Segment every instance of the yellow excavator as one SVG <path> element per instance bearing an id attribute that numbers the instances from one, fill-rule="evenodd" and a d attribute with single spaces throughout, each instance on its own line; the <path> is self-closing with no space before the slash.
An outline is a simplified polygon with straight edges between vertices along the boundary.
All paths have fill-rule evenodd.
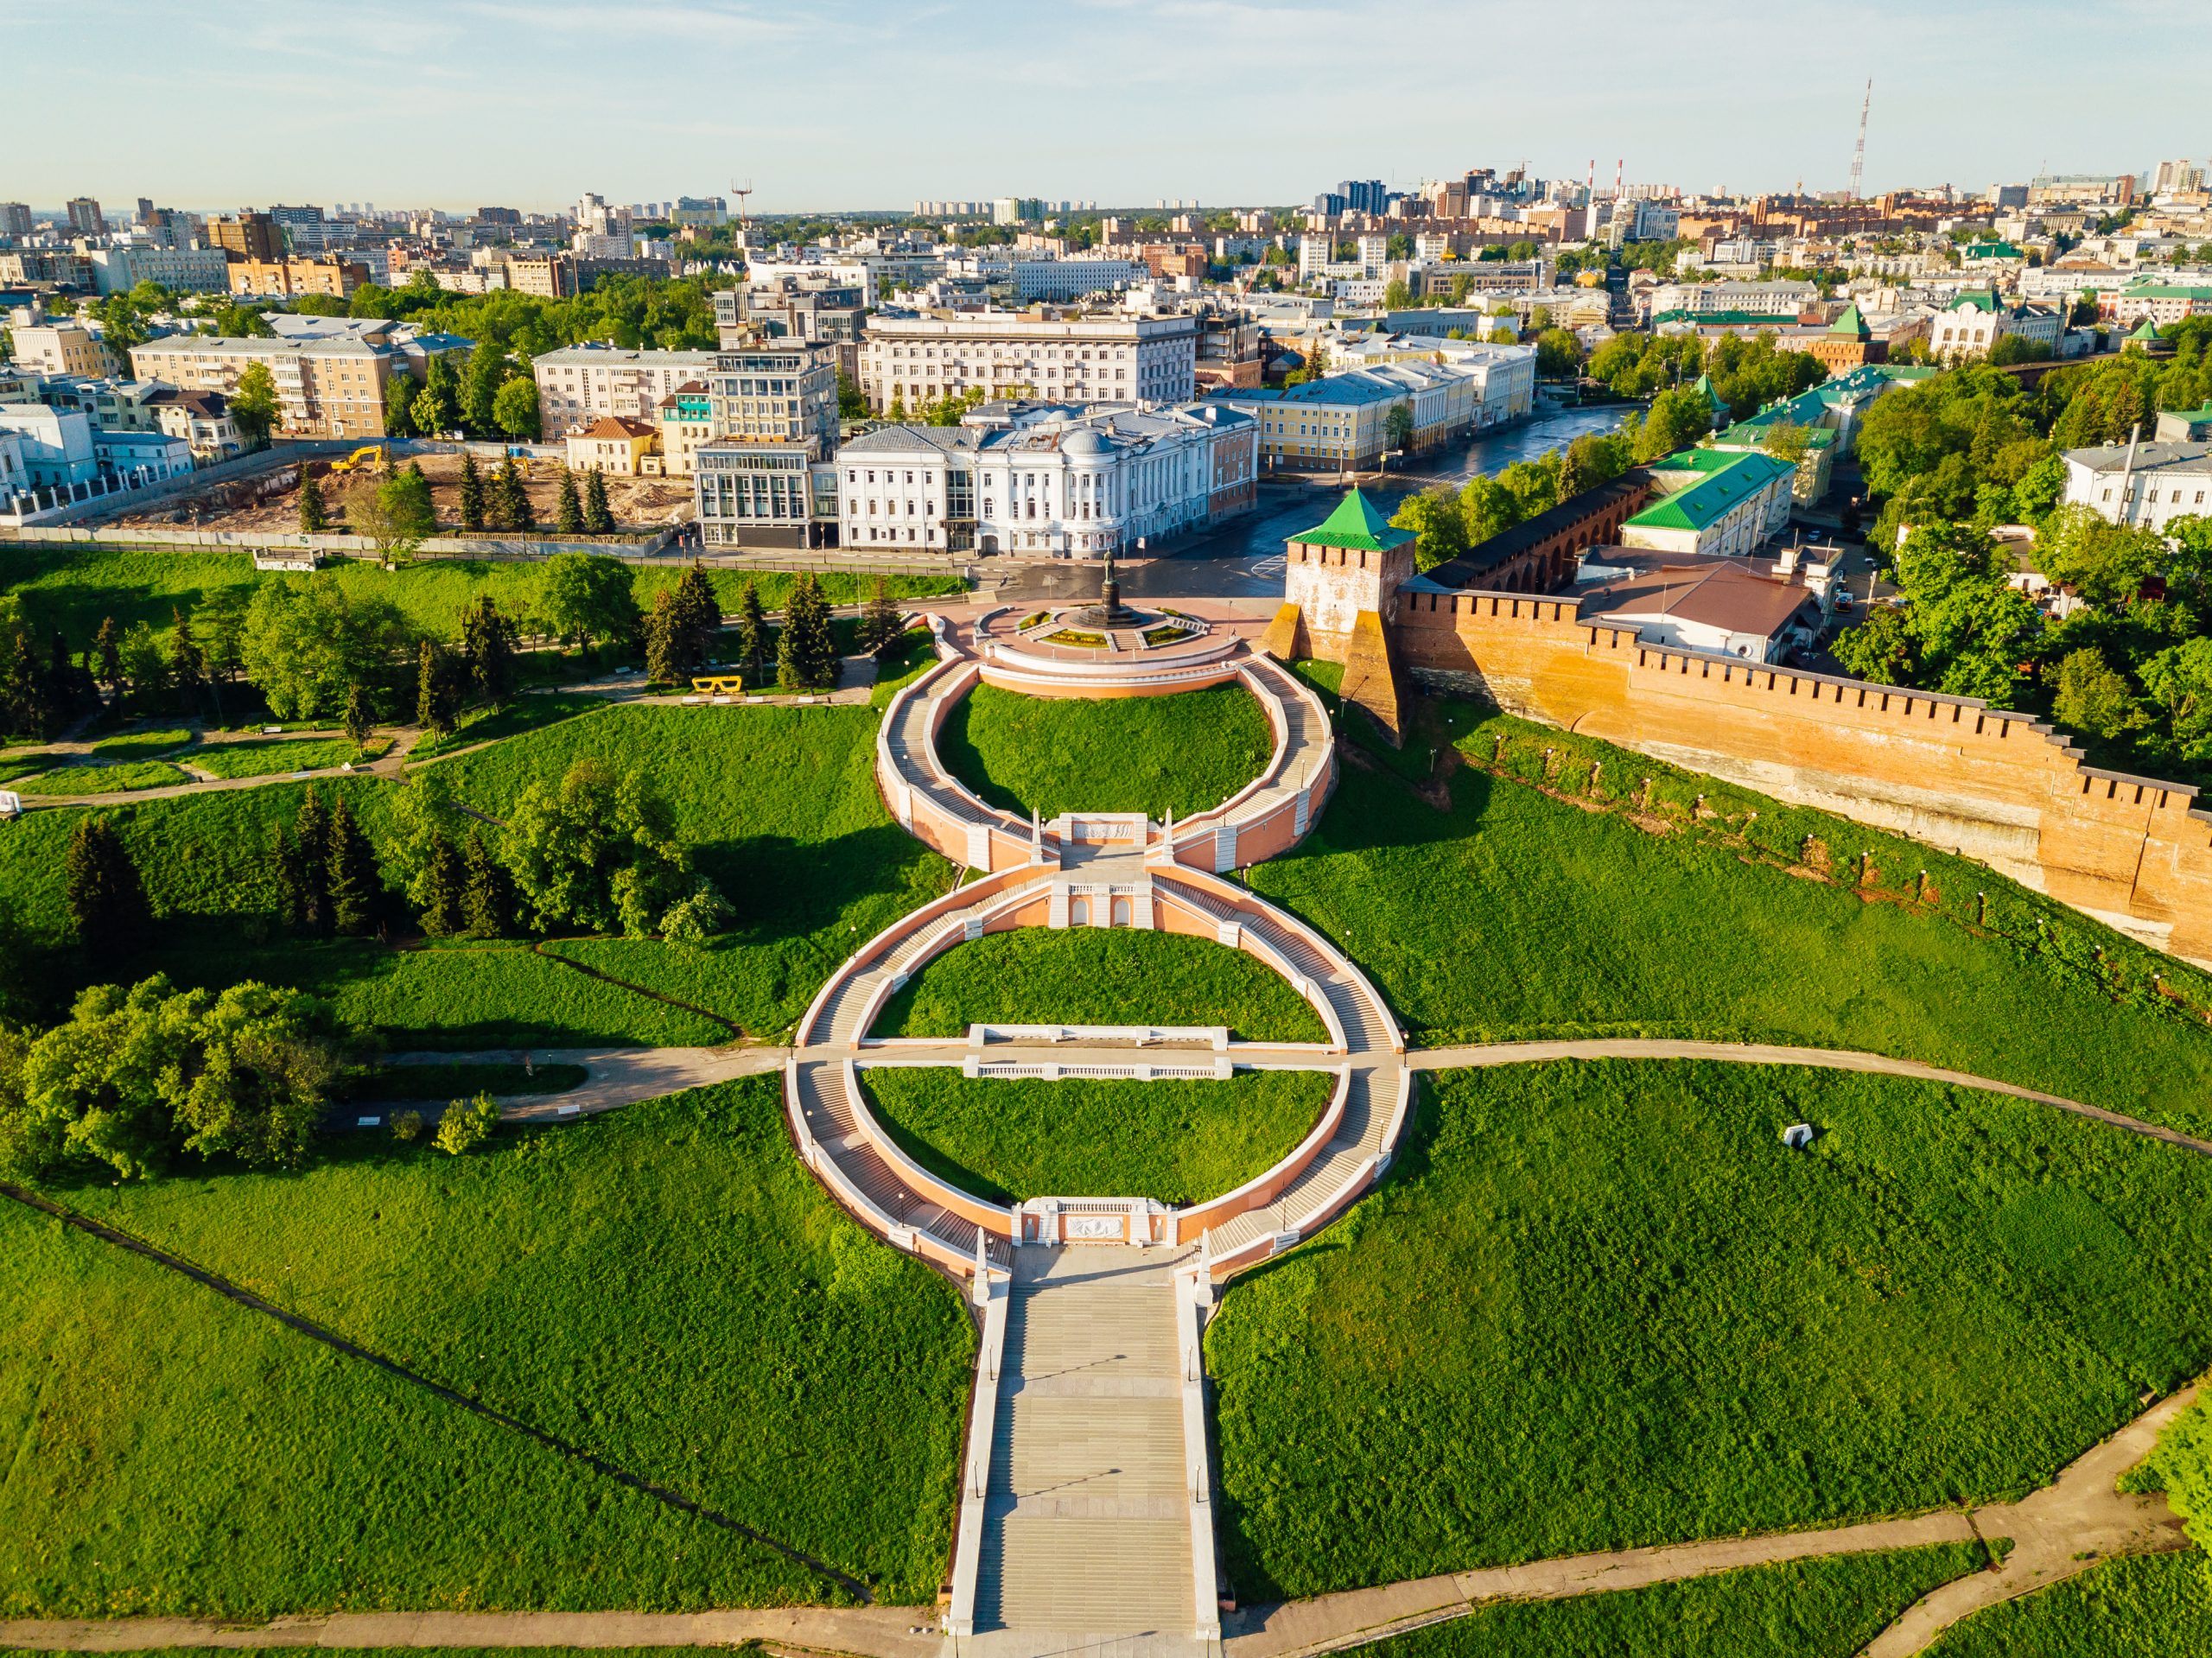
<path id="1" fill-rule="evenodd" d="M 330 473 L 349 473 L 365 466 L 372 472 L 380 472 L 386 469 L 389 462 L 388 445 L 374 444 L 358 448 L 343 460 L 332 462 L 329 467 Z"/>

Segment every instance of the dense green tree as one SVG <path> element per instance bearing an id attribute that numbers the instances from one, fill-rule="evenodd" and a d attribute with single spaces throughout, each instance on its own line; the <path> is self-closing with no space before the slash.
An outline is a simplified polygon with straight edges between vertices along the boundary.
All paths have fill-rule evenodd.
<path id="1" fill-rule="evenodd" d="M 499 529 L 524 531 L 535 529 L 535 515 L 522 479 L 512 455 L 504 458 L 493 477 L 492 487 L 493 515 Z"/>
<path id="2" fill-rule="evenodd" d="M 489 938 L 505 936 L 513 927 L 517 898 L 511 876 L 486 847 L 481 829 L 473 828 L 462 848 L 464 885 L 462 904 L 464 931 L 467 937 Z"/>
<path id="3" fill-rule="evenodd" d="M 79 941 L 92 957 L 104 962 L 143 946 L 150 922 L 150 912 L 136 861 L 110 819 L 104 815 L 80 819 L 73 829 L 65 851 L 63 875 L 65 901 Z"/>
<path id="4" fill-rule="evenodd" d="M 494 403 L 498 392 L 515 372 L 515 366 L 504 344 L 488 336 L 476 342 L 459 378 L 458 404 L 460 417 L 472 436 L 487 436 L 496 429 Z"/>
<path id="5" fill-rule="evenodd" d="M 2145 582 L 2163 572 L 2170 558 L 2163 536 L 2152 529 L 2111 524 L 2086 506 L 2072 505 L 2056 508 L 2037 537 L 2035 559 L 2044 575 L 2107 611 L 2128 604 L 2139 596 Z"/>
<path id="6" fill-rule="evenodd" d="M 306 472 L 303 467 L 300 487 L 298 510 L 299 530 L 304 534 L 316 534 L 325 531 L 328 522 L 320 480 L 313 474 Z"/>
<path id="7" fill-rule="evenodd" d="M 863 648 L 872 653 L 880 653 L 897 638 L 903 630 L 899 609 L 888 597 L 886 581 L 880 575 L 874 581 L 872 593 L 860 619 L 859 638 Z"/>
<path id="8" fill-rule="evenodd" d="M 1887 606 L 1872 609 L 1859 626 L 1838 634 L 1832 649 L 1840 664 L 1853 677 L 1878 683 L 1906 684 L 1916 683 L 1917 644 L 1902 611 Z"/>
<path id="9" fill-rule="evenodd" d="M 460 936 L 467 930 L 467 871 L 461 852 L 446 835 L 440 833 L 433 837 L 425 854 L 417 889 L 410 892 L 419 924 L 425 934 L 435 938 Z"/>
<path id="10" fill-rule="evenodd" d="M 372 718 L 367 696 L 359 683 L 347 687 L 343 719 L 343 724 L 349 738 L 357 746 L 365 746 L 372 734 Z"/>
<path id="11" fill-rule="evenodd" d="M 1582 364 L 1582 353 L 1580 340 L 1572 331 L 1560 327 L 1545 327 L 1536 339 L 1536 366 L 1539 375 L 1549 378 L 1569 378 L 1578 373 Z"/>
<path id="12" fill-rule="evenodd" d="M 257 588 L 246 616 L 240 651 L 246 675 L 260 688 L 276 717 L 287 720 L 328 717 L 341 710 L 353 687 L 389 683 L 413 655 L 410 633 L 396 606 L 380 597 L 351 597 L 334 573 L 322 571 L 307 578 L 266 581 Z"/>
<path id="13" fill-rule="evenodd" d="M 385 432 L 389 438 L 400 439 L 420 435 L 414 417 L 414 410 L 423 387 L 410 374 L 394 372 L 385 388 L 384 416 Z"/>
<path id="14" fill-rule="evenodd" d="M 1466 520 L 1457 493 L 1444 485 L 1408 496 L 1400 505 L 1390 521 L 1394 527 L 1413 530 L 1418 537 L 1414 548 L 1416 564 L 1425 572 L 1466 551 Z"/>
<path id="15" fill-rule="evenodd" d="M 451 734 L 455 727 L 466 679 L 466 667 L 454 663 L 446 651 L 435 642 L 426 638 L 420 643 L 417 659 L 416 722 L 434 737 L 442 739 Z"/>
<path id="16" fill-rule="evenodd" d="M 575 762 L 556 786 L 542 781 L 528 786 L 511 810 L 500 851 L 521 899 L 542 929 L 563 924 L 639 937 L 660 931 L 671 912 L 692 897 L 712 894 L 712 886 L 695 873 L 674 832 L 672 812 L 663 797 L 639 773 L 619 775 L 603 761 L 588 758 Z"/>
<path id="17" fill-rule="evenodd" d="M 319 790 L 311 786 L 304 792 L 292 827 L 276 826 L 272 861 L 286 919 L 292 926 L 312 936 L 327 936 L 333 926 L 330 893 L 330 816 Z"/>
<path id="18" fill-rule="evenodd" d="M 836 686 L 841 668 L 831 632 L 829 606 L 812 575 L 805 573 L 794 583 L 777 641 L 779 684 L 786 690 L 820 690 Z"/>
<path id="19" fill-rule="evenodd" d="M 594 535 L 612 534 L 616 527 L 611 510 L 604 474 L 599 467 L 594 466 L 588 472 L 583 507 L 583 520 L 585 530 Z"/>
<path id="20" fill-rule="evenodd" d="M 440 1116 L 433 1143 L 438 1150 L 454 1155 L 464 1154 L 491 1138 L 499 1121 L 499 1108 L 490 1096 L 480 1093 L 471 1098 L 453 1100 Z"/>
<path id="21" fill-rule="evenodd" d="M 764 675 L 769 654 L 769 632 L 765 611 L 754 583 L 748 578 L 741 592 L 736 626 L 735 658 L 746 677 L 753 683 L 759 683 Z"/>
<path id="22" fill-rule="evenodd" d="M 534 380 L 526 375 L 518 375 L 502 384 L 493 400 L 493 422 L 500 431 L 515 441 L 535 441 L 541 434 L 541 417 L 538 391 Z"/>
<path id="23" fill-rule="evenodd" d="M 2087 648 L 2071 652 L 2061 661 L 2053 704 L 2053 715 L 2061 724 L 2109 740 L 2148 724 L 2147 717 L 2137 703 L 2126 678 L 2112 669 L 2099 649 Z"/>
<path id="24" fill-rule="evenodd" d="M 122 631 L 112 616 L 104 617 L 95 638 L 94 651 L 97 660 L 96 677 L 102 688 L 111 693 L 118 692 L 123 683 L 121 656 Z"/>
<path id="25" fill-rule="evenodd" d="M 459 513 L 461 526 L 467 533 L 482 532 L 486 524 L 486 500 L 483 480 L 474 454 L 464 450 L 461 462 L 459 489 Z"/>
<path id="26" fill-rule="evenodd" d="M 1695 443 L 1711 430 L 1712 410 L 1705 396 L 1692 387 L 1659 392 L 1645 413 L 1635 440 L 1635 455 L 1639 463 L 1655 461 Z"/>
<path id="27" fill-rule="evenodd" d="M 575 536 L 582 533 L 584 526 L 583 511 L 574 473 L 564 465 L 560 469 L 555 528 L 559 535 Z"/>
<path id="28" fill-rule="evenodd" d="M 210 683 L 206 669 L 206 658 L 193 632 L 189 617 L 180 608 L 172 607 L 172 627 L 166 652 L 171 683 L 183 706 L 190 708 L 204 693 L 215 699 L 214 714 L 220 718 L 219 699 Z"/>
<path id="29" fill-rule="evenodd" d="M 553 634 L 588 650 L 598 643 L 626 641 L 636 632 L 639 619 L 631 571 L 620 559 L 580 552 L 563 552 L 546 560 L 539 572 L 535 610 Z"/>
<path id="30" fill-rule="evenodd" d="M 448 353 L 438 353 L 429 356 L 423 389 L 412 405 L 413 422 L 419 435 L 439 436 L 454 430 L 461 422 L 460 380 Z"/>
<path id="31" fill-rule="evenodd" d="M 350 936 L 365 936 L 377 931 L 383 917 L 385 894 L 381 873 L 374 848 L 355 820 L 345 793 L 340 791 L 330 811 L 327 835 L 331 923 L 337 932 Z"/>
<path id="32" fill-rule="evenodd" d="M 281 404 L 271 371 L 265 363 L 251 362 L 243 370 L 228 401 L 229 414 L 249 448 L 257 448 L 264 443 L 281 419 Z"/>
<path id="33" fill-rule="evenodd" d="M 683 575 L 675 589 L 674 605 L 694 667 L 702 666 L 713 656 L 718 645 L 722 619 L 719 601 L 711 577 L 697 559 Z"/>
<path id="34" fill-rule="evenodd" d="M 657 684 L 675 685 L 683 683 L 689 677 L 683 637 L 679 626 L 672 593 L 664 588 L 655 594 L 653 606 L 642 622 L 645 673 L 649 680 Z"/>
<path id="35" fill-rule="evenodd" d="M 469 687 L 477 701 L 493 707 L 502 706 L 512 696 L 517 673 L 516 630 L 489 594 L 481 594 L 463 609 L 461 618 L 461 646 Z"/>

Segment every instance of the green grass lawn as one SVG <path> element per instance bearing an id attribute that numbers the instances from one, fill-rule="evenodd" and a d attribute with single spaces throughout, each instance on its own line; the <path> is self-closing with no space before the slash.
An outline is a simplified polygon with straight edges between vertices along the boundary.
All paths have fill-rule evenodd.
<path id="1" fill-rule="evenodd" d="M 395 1065 L 378 1068 L 364 1079 L 356 1091 L 363 1098 L 382 1101 L 420 1101 L 441 1103 L 483 1093 L 499 1096 L 555 1095 L 572 1090 L 588 1081 L 588 1072 L 582 1065 L 538 1061 L 527 1069 L 518 1061 Z"/>
<path id="2" fill-rule="evenodd" d="M 1309 1133 L 1327 1104 L 1334 1078 L 1322 1072 L 1243 1072 L 1227 1081 L 969 1079 L 950 1068 L 872 1067 L 864 1072 L 865 1087 L 893 1138 L 921 1165 L 976 1195 L 1006 1203 L 1037 1197 L 1147 1197 L 1173 1206 L 1186 1206 L 1232 1191 L 1279 1161 Z"/>
<path id="3" fill-rule="evenodd" d="M 341 735 L 325 739 L 207 743 L 183 751 L 175 758 L 223 779 L 239 778 L 334 768 L 348 762 L 364 765 L 378 757 L 390 745 L 377 740 L 365 747 L 359 746 L 348 737 Z"/>
<path id="4" fill-rule="evenodd" d="M 1396 779 L 1350 766 L 1316 833 L 1289 855 L 1251 870 L 1250 885 L 1320 926 L 1362 964 L 1424 1045 L 1583 1035 L 1640 1035 L 1754 1039 L 1875 1051 L 2015 1082 L 2212 1134 L 2212 1033 L 2197 1020 L 2158 1013 L 2139 986 L 2117 990 L 2065 953 L 1974 935 L 1943 913 L 1861 899 L 1850 887 L 1796 878 L 1715 837 L 1645 832 L 1624 816 L 1584 810 L 1517 784 L 1463 770 L 1451 779 L 1452 811 L 1437 811 Z M 1972 881 L 2008 905 L 2025 897 L 1994 873 L 1915 848 L 1951 901 L 1974 905 Z M 2059 924 L 2072 941 L 2101 937 L 2115 961 L 2128 947 L 2082 917 Z M 2172 984 L 2202 978 L 2171 958 L 2157 958 Z M 1838 837 L 1856 827 L 1808 812 Z"/>
<path id="5" fill-rule="evenodd" d="M 963 1036 L 971 1023 L 1152 1024 L 1227 1027 L 1238 1039 L 1255 1041 L 1322 1042 L 1327 1033 L 1319 1016 L 1284 979 L 1252 956 L 1192 935 L 1117 928 L 1024 929 L 996 933 L 956 947 L 931 961 L 887 1003 L 873 1033 L 925 1037 Z"/>
<path id="6" fill-rule="evenodd" d="M 1484 1606 L 1463 1617 L 1383 1641 L 1369 1648 L 1377 1658 L 1853 1658 L 1878 1632 L 1929 1590 L 1984 1565 L 1983 1551 L 1968 1545 L 1948 1545 L 1887 1553 L 1859 1554 L 1751 1568 L 1650 1587 L 1541 1602 L 1508 1602 Z"/>
<path id="7" fill-rule="evenodd" d="M 12 549 L 0 577 L 0 593 L 17 595 L 37 629 L 60 628 L 73 643 L 89 640 L 105 618 L 111 616 L 123 626 L 141 619 L 166 630 L 175 608 L 189 612 L 220 588 L 296 578 L 256 572 L 247 554 L 43 548 Z M 343 562 L 331 567 L 351 595 L 388 598 L 419 628 L 447 638 L 457 633 L 459 613 L 480 595 L 489 594 L 510 617 L 529 613 L 539 578 L 536 563 L 507 562 L 425 560 L 388 572 L 372 562 Z M 794 575 L 717 569 L 709 571 L 724 612 L 733 612 L 747 580 L 753 581 L 764 605 L 773 611 L 786 603 Z M 687 562 L 666 558 L 637 568 L 632 586 L 641 611 L 650 612 L 656 592 L 679 581 Z M 960 592 L 965 585 L 957 577 L 892 576 L 885 578 L 887 592 L 895 598 Z M 819 578 L 833 605 L 861 602 L 874 592 L 874 577 L 829 572 Z"/>
<path id="8" fill-rule="evenodd" d="M 2212 1358 L 2212 1160 L 2024 1102 L 1893 1079 L 1763 1067 L 1611 1062 L 1446 1073 L 1427 1084 L 1420 1125 L 1390 1181 L 1336 1229 L 1232 1287 L 1208 1338 L 1218 1394 L 1227 1548 L 1241 1597 L 1256 1601 L 1589 1550 L 1821 1524 L 2021 1494 Z M 1785 1153 L 1778 1132 L 1797 1120 L 1821 1130 L 1811 1151 Z"/>
<path id="9" fill-rule="evenodd" d="M 720 1014 L 759 1036 L 788 1029 L 832 969 L 868 936 L 950 885 L 945 863 L 890 820 L 875 790 L 873 753 L 877 716 L 863 707 L 727 708 L 631 705 L 602 709 L 446 762 L 460 800 L 497 816 L 533 778 L 557 779 L 575 759 L 588 755 L 646 772 L 671 798 L 680 833 L 738 912 L 734 931 L 701 948 L 624 940 L 559 943 L 558 953 Z"/>
<path id="10" fill-rule="evenodd" d="M 2212 1558 L 2196 1552 L 2115 1560 L 2095 1566 L 2076 1577 L 1976 1614 L 1943 1634 L 1929 1650 L 1932 1658 L 2202 1658 L 2212 1650 Z"/>
<path id="11" fill-rule="evenodd" d="M 789 1153 L 775 1077 L 728 1083 L 551 1129 L 501 1131 L 486 1150 L 457 1159 L 363 1134 L 303 1173 L 214 1176 L 59 1195 L 467 1395 L 816 1555 L 899 1601 L 929 1601 L 946 1564 L 973 1333 L 952 1287 L 851 1223 Z M 820 1578 L 638 1495 L 105 1245 L 2 1204 L 0 1411 L 15 1468 L 0 1492 L 0 1606 L 18 1616 L 187 1610 L 245 1616 L 329 1607 L 685 1608 L 836 1598 Z"/>
<path id="12" fill-rule="evenodd" d="M 518 696 L 499 709 L 476 708 L 462 714 L 453 734 L 442 739 L 425 735 L 408 754 L 410 765 L 454 750 L 516 735 L 582 715 L 602 711 L 609 706 L 606 697 L 580 693 L 533 692 Z"/>
<path id="13" fill-rule="evenodd" d="M 16 791 L 28 797 L 62 797 L 137 791 L 188 784 L 192 779 L 168 761 L 121 761 L 107 763 L 81 762 L 66 763 L 16 784 Z"/>
<path id="14" fill-rule="evenodd" d="M 107 762 L 149 759 L 167 755 L 193 741 L 193 734 L 188 727 L 132 732 L 93 742 L 91 752 L 96 759 Z"/>
<path id="15" fill-rule="evenodd" d="M 1089 700 L 1033 697 L 980 684 L 950 713 L 940 735 L 938 750 L 947 767 L 984 801 L 1026 816 L 1033 810 L 1047 819 L 1064 811 L 1142 812 L 1158 821 L 1170 810 L 1184 818 L 1217 806 L 1262 773 L 1274 748 L 1273 730 L 1260 703 L 1239 685 L 1231 684 L 1164 696 Z"/>
<path id="16" fill-rule="evenodd" d="M 680 832 L 738 912 L 734 930 L 702 947 L 617 939 L 557 941 L 547 950 L 766 1035 L 786 1030 L 831 969 L 858 943 L 950 883 L 944 861 L 889 821 L 874 786 L 874 715 L 857 708 L 724 709 L 605 706 L 448 761 L 460 799 L 498 817 L 533 778 L 556 779 L 586 754 L 647 772 L 674 802 Z M 108 809 L 140 864 L 157 921 L 146 962 L 98 966 L 108 977 L 160 964 L 181 980 L 220 984 L 245 975 L 301 985 L 328 996 L 347 1018 L 383 1027 L 394 1047 L 580 1045 L 601 1041 L 707 1045 L 731 1039 L 728 1026 L 602 982 L 514 943 L 397 951 L 368 943 L 302 941 L 283 931 L 269 849 L 276 827 L 296 817 L 303 785 L 277 785 Z M 0 903 L 27 920 L 34 942 L 54 950 L 67 936 L 60 870 L 74 812 L 34 813 L 0 835 Z M 361 777 L 318 784 L 327 797 L 341 789 L 372 841 L 389 835 L 394 782 Z"/>

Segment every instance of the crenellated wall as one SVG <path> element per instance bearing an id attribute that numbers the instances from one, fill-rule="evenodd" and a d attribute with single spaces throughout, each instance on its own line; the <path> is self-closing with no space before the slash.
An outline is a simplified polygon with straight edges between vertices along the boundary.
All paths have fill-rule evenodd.
<path id="1" fill-rule="evenodd" d="M 1574 600 L 1506 594 L 1403 592 L 1393 641 L 1404 667 L 1424 682 L 1479 694 L 1510 712 L 1591 735 L 1797 804 L 1820 808 L 1961 852 L 2149 942 L 2212 966 L 2212 814 L 2197 809 L 2195 789 L 2089 767 L 2069 742 L 2031 718 L 1980 702 L 1647 645 L 1630 630 L 1577 621 Z"/>

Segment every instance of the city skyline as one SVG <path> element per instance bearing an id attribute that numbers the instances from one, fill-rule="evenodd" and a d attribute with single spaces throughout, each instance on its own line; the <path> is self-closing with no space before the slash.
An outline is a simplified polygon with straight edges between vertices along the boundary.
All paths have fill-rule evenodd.
<path id="1" fill-rule="evenodd" d="M 108 114 L 73 141 L 19 157 L 0 194 L 48 209 L 77 194 L 210 210 L 286 200 L 360 200 L 454 210 L 491 202 L 545 212 L 590 188 L 620 201 L 725 194 L 734 177 L 754 183 L 753 212 L 902 210 L 916 199 L 1041 194 L 1140 208 L 1164 197 L 1219 205 L 1300 203 L 1341 176 L 1380 176 L 1398 188 L 1482 164 L 1607 182 L 1623 161 L 1627 181 L 1745 193 L 1845 187 L 1865 80 L 1874 78 L 1866 190 L 2023 181 L 2035 172 L 2139 171 L 2161 157 L 2212 152 L 2190 93 L 2212 74 L 2212 48 L 2177 0 L 2124 0 L 2105 10 L 2114 37 L 2160 43 L 2131 60 L 2126 82 L 2084 86 L 2048 42 L 2078 12 L 2051 3 L 1962 5 L 1932 21 L 1891 0 L 1860 0 L 1779 28 L 1770 10 L 1732 3 L 1691 28 L 1616 0 L 1567 0 L 1542 41 L 1513 39 L 1526 13 L 1408 0 L 1360 9 L 1211 0 L 1084 0 L 1047 14 L 1000 4 L 892 14 L 876 4 L 828 4 L 798 18 L 734 4 L 647 3 L 620 12 L 485 0 L 442 8 L 402 0 L 308 19 L 264 0 L 233 8 L 219 33 L 189 13 L 130 0 L 89 0 L 63 15 L 5 0 L 0 21 L 22 68 L 63 105 L 105 98 Z M 1380 138 L 1364 118 L 1280 121 L 1293 108 L 1350 117 L 1344 100 L 1387 98 L 1393 124 Z M 173 93 L 188 86 L 203 142 L 175 143 Z M 1355 79 L 1337 41 L 1373 41 L 1376 69 Z M 89 31 L 138 41 L 124 57 L 81 51 Z M 978 111 L 957 130 L 978 154 L 955 155 L 943 108 Z M 1580 40 L 1605 41 L 1604 59 L 1574 57 Z M 550 125 L 546 110 L 576 111 L 572 124 Z"/>

